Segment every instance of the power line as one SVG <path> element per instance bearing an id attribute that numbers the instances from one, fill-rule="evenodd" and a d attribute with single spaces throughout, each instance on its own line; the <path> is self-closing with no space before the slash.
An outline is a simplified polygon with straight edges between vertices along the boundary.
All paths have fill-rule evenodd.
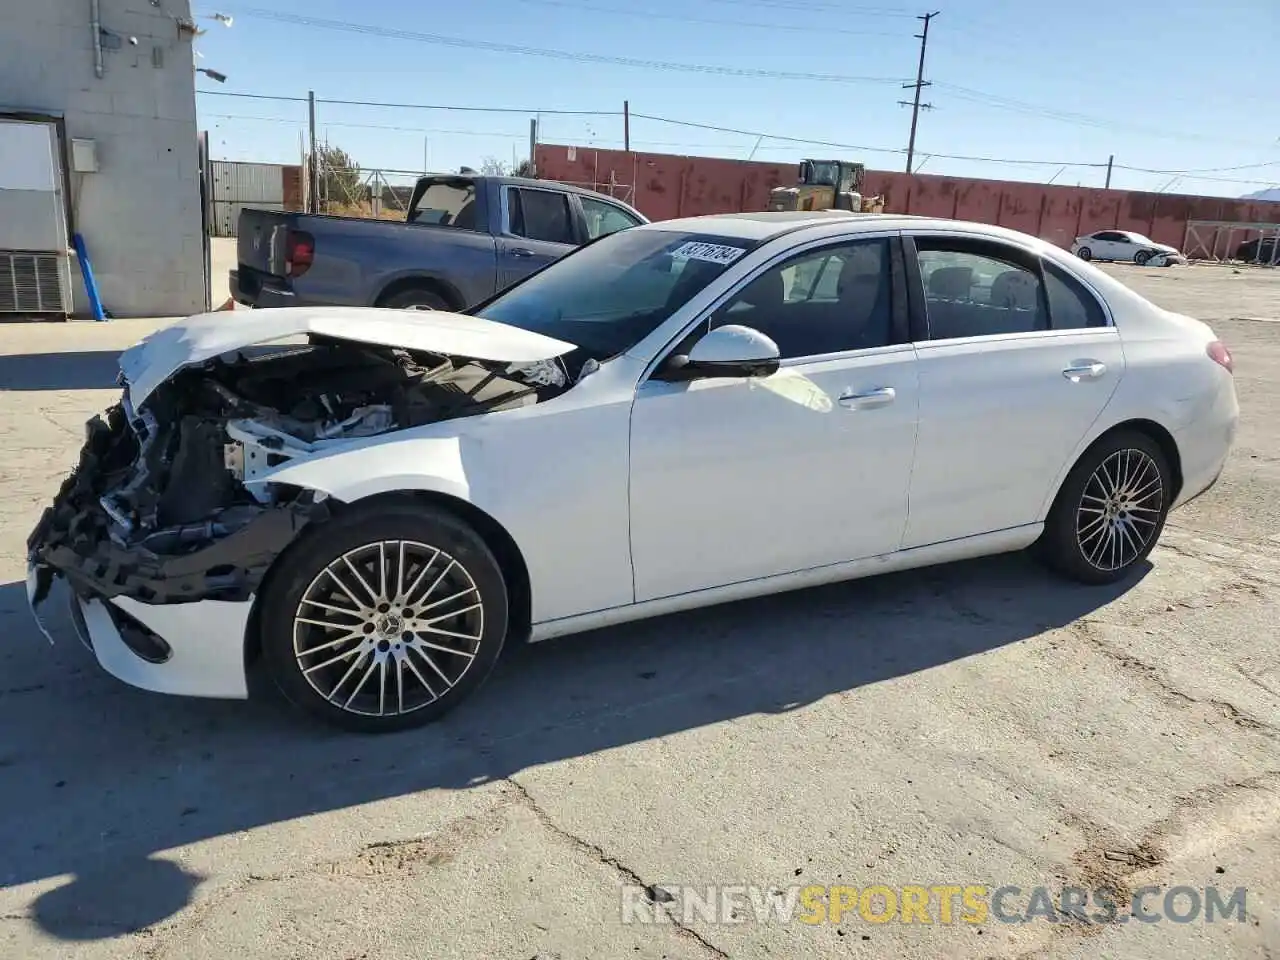
<path id="1" fill-rule="evenodd" d="M 1154 174 L 1169 175 L 1167 174 L 1190 175 L 1201 173 L 1209 173 L 1228 172 L 1274 166 L 1280 166 L 1280 160 L 1220 167 L 1182 169 L 1154 169 L 1128 166 L 1117 163 L 1116 168 Z"/>
<path id="2" fill-rule="evenodd" d="M 395 103 L 321 98 L 317 98 L 317 103 L 337 105 L 427 110 L 455 110 L 459 112 L 536 114 L 567 116 L 606 116 L 613 117 L 622 116 L 622 111 L 541 109 L 537 108 L 479 107 L 457 107 L 442 105 Z"/>
<path id="3" fill-rule="evenodd" d="M 438 134 L 468 136 L 484 136 L 525 142 L 528 138 L 528 132 L 514 133 L 497 131 L 452 129 L 410 126 L 386 125 L 320 119 L 316 125 L 321 128 L 336 127 L 342 128 L 371 129 L 418 134 Z M 238 114 L 207 113 L 204 118 L 277 123 L 306 127 L 307 121 L 288 117 L 268 117 Z M 730 145 L 722 143 L 693 143 L 682 141 L 636 140 L 633 145 L 691 148 L 723 149 Z M 620 144 L 624 141 L 616 138 L 606 138 L 605 142 L 585 144 L 584 149 L 607 144 Z"/>
<path id="4" fill-rule="evenodd" d="M 940 81 L 935 84 L 938 89 L 948 91 L 954 96 L 963 100 L 1023 114 L 1106 131 L 1117 131 L 1131 134 L 1136 133 L 1159 138 L 1191 140 L 1218 144 L 1227 143 L 1243 144 L 1243 141 L 1229 141 L 1222 138 L 1208 135 L 1169 131 L 1100 118 L 1071 111 L 1064 111 L 997 95 L 951 83 Z"/>
<path id="5" fill-rule="evenodd" d="M 865 152 L 902 155 L 906 152 L 904 148 L 876 147 L 863 144 L 854 144 L 803 138 L 721 126 L 640 113 L 632 111 L 631 117 L 670 124 L 783 142 Z M 1105 167 L 1105 163 L 1080 163 L 1055 160 L 1024 159 L 948 154 L 930 151 L 929 155 L 935 158 L 1014 165 L 1047 166 Z"/>
<path id="6" fill-rule="evenodd" d="M 868 153 L 904 155 L 904 149 L 799 137 L 686 120 L 632 111 L 631 118 L 785 144 L 816 146 Z M 421 104 L 317 98 L 315 103 L 348 106 L 501 114 L 621 117 L 621 111 L 465 106 L 441 104 Z M 1182 169 L 1147 168 L 1135 165 L 1114 164 L 1114 169 L 1153 175 L 1177 175 L 1209 181 L 1246 184 L 1266 184 L 1272 181 L 1260 179 L 1223 178 L 1199 175 L 1280 166 L 1280 160 L 1230 166 Z M 958 154 L 928 151 L 931 158 L 1015 166 L 1043 166 L 1102 169 L 1108 165 L 1104 162 L 1071 161 Z M 519 135 L 480 131 L 431 130 L 423 128 L 322 120 L 319 126 L 331 126 L 376 129 L 418 133 L 429 132 L 484 135 L 524 139 L 525 134 Z M 204 95 L 287 102 L 309 102 L 305 97 L 219 91 L 197 91 Z M 668 141 L 635 141 L 655 146 L 705 147 L 724 148 L 726 144 L 697 144 Z M 209 114 L 229 119 L 260 120 L 304 124 L 301 120 L 221 114 Z"/>
<path id="7" fill-rule="evenodd" d="M 632 111 L 632 118 L 645 119 L 653 121 L 711 131 L 792 143 L 871 152 L 902 154 L 901 148 L 884 148 L 778 135 L 697 122 L 680 120 Z"/>
<path id="8" fill-rule="evenodd" d="M 406 30 L 257 9 L 238 10 L 241 16 L 312 28 L 325 29 L 432 44 L 585 63 L 605 63 L 646 69 L 697 73 L 760 79 L 773 79 L 850 84 L 857 83 L 900 83 L 902 78 L 839 75 L 727 67 L 701 64 L 694 64 L 566 51 L 424 33 Z"/>
<path id="9" fill-rule="evenodd" d="M 848 16 L 887 17 L 910 18 L 912 14 L 892 8 L 852 7 L 841 3 L 807 2 L 800 0 L 711 0 L 711 2 L 730 4 L 736 7 L 749 6 L 799 12 L 807 12 L 821 15 L 829 11 Z"/>
<path id="10" fill-rule="evenodd" d="M 307 97 L 301 97 L 235 92 L 200 89 L 196 89 L 196 95 L 228 97 L 259 100 L 297 102 L 305 103 L 309 102 Z"/>
<path id="11" fill-rule="evenodd" d="M 323 104 L 403 109 L 485 113 L 505 113 L 529 115 L 600 116 L 622 116 L 622 111 L 590 110 L 567 110 L 544 108 L 483 107 L 435 104 L 401 103 L 337 99 L 316 98 L 316 103 Z M 238 97 L 263 100 L 274 100 L 307 103 L 309 98 L 274 95 L 241 93 L 212 90 L 196 90 L 197 94 L 209 96 Z"/>
<path id="12" fill-rule="evenodd" d="M 762 29 L 777 31 L 887 38 L 897 38 L 903 35 L 884 31 L 864 31 L 824 25 L 807 26 L 796 24 L 784 24 L 687 16 L 680 14 L 668 14 L 639 10 L 572 2 L 565 0 L 520 0 L 520 2 L 542 6 L 563 8 L 588 12 L 595 12 L 648 19 L 697 24 Z"/>

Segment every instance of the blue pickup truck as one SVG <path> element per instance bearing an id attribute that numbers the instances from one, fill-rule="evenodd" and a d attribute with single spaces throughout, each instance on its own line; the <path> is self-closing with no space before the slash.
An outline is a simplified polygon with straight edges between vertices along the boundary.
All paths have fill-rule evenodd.
<path id="1" fill-rule="evenodd" d="M 552 181 L 459 174 L 425 176 L 416 183 L 404 222 L 253 209 L 243 209 L 238 220 L 237 266 L 230 274 L 231 295 L 241 304 L 258 307 L 341 305 L 451 310 L 460 312 L 594 238 L 648 221 L 637 210 L 612 197 Z"/>

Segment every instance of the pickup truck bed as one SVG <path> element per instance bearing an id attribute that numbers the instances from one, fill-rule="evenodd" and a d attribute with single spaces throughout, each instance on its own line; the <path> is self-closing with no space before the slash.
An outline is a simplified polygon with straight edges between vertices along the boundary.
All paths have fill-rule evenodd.
<path id="1" fill-rule="evenodd" d="M 250 209 L 242 210 L 238 223 L 237 266 L 230 276 L 233 298 L 246 305 L 263 307 L 334 305 L 408 307 L 462 310 L 486 298 L 595 237 L 647 221 L 639 212 L 611 197 L 548 181 L 458 175 L 424 177 L 417 183 L 405 222 Z"/>

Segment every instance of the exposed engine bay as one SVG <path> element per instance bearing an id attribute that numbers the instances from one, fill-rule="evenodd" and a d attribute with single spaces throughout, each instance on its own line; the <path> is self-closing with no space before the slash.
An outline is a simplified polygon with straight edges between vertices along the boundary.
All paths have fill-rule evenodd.
<path id="1" fill-rule="evenodd" d="M 37 600 L 47 594 L 55 573 L 64 575 L 78 595 L 103 599 L 124 596 L 151 603 L 246 599 L 255 591 L 273 560 L 307 525 L 324 521 L 331 506 L 314 492 L 256 480 L 276 466 L 366 437 L 536 403 L 562 393 L 572 381 L 561 358 L 518 364 L 475 360 L 312 335 L 306 344 L 246 349 L 174 373 L 134 408 L 125 382 L 121 401 L 88 423 L 79 462 L 28 539 L 29 560 L 41 570 Z"/>

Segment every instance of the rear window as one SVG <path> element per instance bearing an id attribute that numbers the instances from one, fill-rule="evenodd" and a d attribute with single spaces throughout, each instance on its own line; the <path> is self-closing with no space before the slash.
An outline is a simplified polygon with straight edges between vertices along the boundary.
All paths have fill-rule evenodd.
<path id="1" fill-rule="evenodd" d="M 449 226 L 470 230 L 476 229 L 476 190 L 474 182 L 467 180 L 437 180 L 429 184 L 415 200 L 406 218 L 408 222 Z"/>

